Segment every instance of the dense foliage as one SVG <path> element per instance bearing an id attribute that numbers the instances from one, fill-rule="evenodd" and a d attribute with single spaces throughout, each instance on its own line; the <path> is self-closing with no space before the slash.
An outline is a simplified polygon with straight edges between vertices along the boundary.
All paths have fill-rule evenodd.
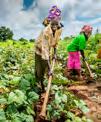
<path id="1" fill-rule="evenodd" d="M 35 108 L 36 104 L 39 99 L 38 89 L 36 86 L 34 75 L 34 43 L 30 42 L 16 41 L 11 40 L 7 40 L 7 42 L 0 42 L 0 122 L 33 122 L 36 115 Z M 76 97 L 71 93 L 68 90 L 64 85 L 74 82 L 69 80 L 63 76 L 63 68 L 65 67 L 67 58 L 66 45 L 72 40 L 68 40 L 60 41 L 60 42 L 58 47 L 57 56 L 59 60 L 56 64 L 54 69 L 54 73 L 53 84 L 51 90 L 51 95 L 53 96 L 51 102 L 48 104 L 47 109 L 47 119 L 49 120 L 53 120 L 51 119 L 57 120 L 64 116 L 65 120 L 65 122 L 77 122 L 91 122 L 91 120 L 87 119 L 84 115 L 84 113 L 88 112 L 89 110 L 84 102 Z M 86 52 L 87 59 L 95 76 L 95 78 L 97 78 L 101 76 L 101 70 L 100 68 L 101 64 L 101 60 L 96 58 L 98 46 L 97 42 L 95 47 L 92 51 L 92 48 L 95 42 L 89 41 L 88 46 Z M 72 112 L 73 109 L 79 109 L 83 113 L 82 117 L 79 117 Z M 47 85 L 47 80 L 45 80 L 43 84 Z"/>
<path id="2" fill-rule="evenodd" d="M 12 39 L 13 37 L 13 32 L 9 29 L 11 28 L 5 28 L 7 27 L 4 26 L 0 27 L 0 41 L 6 41 L 8 39 Z"/>

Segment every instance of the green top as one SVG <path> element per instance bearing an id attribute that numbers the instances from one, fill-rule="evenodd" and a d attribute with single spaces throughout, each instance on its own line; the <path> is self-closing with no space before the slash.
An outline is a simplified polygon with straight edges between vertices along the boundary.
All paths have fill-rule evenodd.
<path id="1" fill-rule="evenodd" d="M 73 52 L 81 50 L 84 50 L 86 47 L 86 39 L 84 34 L 82 34 L 84 33 L 80 34 L 75 38 L 73 39 L 71 43 L 67 46 L 67 51 L 69 52 Z"/>

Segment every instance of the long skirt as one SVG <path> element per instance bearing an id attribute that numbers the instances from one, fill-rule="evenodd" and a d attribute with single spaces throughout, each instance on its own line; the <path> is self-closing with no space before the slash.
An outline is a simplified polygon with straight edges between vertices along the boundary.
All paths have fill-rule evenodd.
<path id="1" fill-rule="evenodd" d="M 81 69 L 80 56 L 80 52 L 78 51 L 74 52 L 69 52 L 69 54 L 67 62 L 67 68 L 70 69 Z"/>

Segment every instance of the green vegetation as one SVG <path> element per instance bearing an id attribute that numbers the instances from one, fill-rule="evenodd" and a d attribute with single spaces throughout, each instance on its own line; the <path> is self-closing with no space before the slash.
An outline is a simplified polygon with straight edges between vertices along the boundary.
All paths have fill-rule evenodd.
<path id="1" fill-rule="evenodd" d="M 0 122 L 33 122 L 36 115 L 35 108 L 36 104 L 39 99 L 38 89 L 36 86 L 34 74 L 34 43 L 32 42 L 18 41 L 8 40 L 5 42 L 0 42 Z M 55 119 L 53 120 L 58 120 L 62 118 L 63 116 L 65 122 L 92 122 L 91 120 L 87 119 L 84 115 L 84 113 L 88 112 L 89 110 L 84 102 L 76 97 L 71 93 L 68 90 L 64 85 L 69 84 L 74 81 L 70 81 L 63 76 L 63 70 L 66 65 L 67 55 L 66 49 L 66 45 L 70 42 L 71 39 L 66 39 L 68 40 L 60 41 L 59 44 L 57 54 L 58 60 L 59 60 L 56 64 L 54 70 L 54 74 L 53 83 L 50 94 L 53 96 L 51 102 L 48 104 L 47 109 L 47 119 L 50 120 Z M 101 77 L 101 70 L 99 66 L 101 66 L 101 60 L 96 58 L 98 46 L 97 42 L 93 41 L 90 41 L 95 37 L 91 37 L 88 43 L 87 50 L 86 48 L 86 53 L 87 59 L 95 76 L 95 78 Z M 76 115 L 72 111 L 72 109 L 80 109 L 83 115 L 80 117 Z M 45 84 L 47 84 L 47 80 L 45 80 Z M 85 69 L 83 69 L 84 71 L 85 73 Z"/>
<path id="2" fill-rule="evenodd" d="M 6 26 L 2 26 L 1 28 L 0 26 L 0 41 L 6 41 L 8 39 L 12 39 L 13 37 L 13 33 L 10 29 L 5 27 Z"/>

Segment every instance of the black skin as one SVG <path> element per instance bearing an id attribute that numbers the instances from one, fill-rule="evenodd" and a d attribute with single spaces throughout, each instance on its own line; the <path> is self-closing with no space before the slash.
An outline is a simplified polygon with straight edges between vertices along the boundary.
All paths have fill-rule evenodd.
<path id="1" fill-rule="evenodd" d="M 80 50 L 81 56 L 82 54 L 83 61 L 85 61 L 85 57 L 84 50 Z"/>
<path id="2" fill-rule="evenodd" d="M 84 50 L 80 50 L 81 56 L 82 54 L 83 61 L 85 61 L 85 57 Z M 86 40 L 87 41 L 88 40 L 88 36 L 84 33 Z"/>

